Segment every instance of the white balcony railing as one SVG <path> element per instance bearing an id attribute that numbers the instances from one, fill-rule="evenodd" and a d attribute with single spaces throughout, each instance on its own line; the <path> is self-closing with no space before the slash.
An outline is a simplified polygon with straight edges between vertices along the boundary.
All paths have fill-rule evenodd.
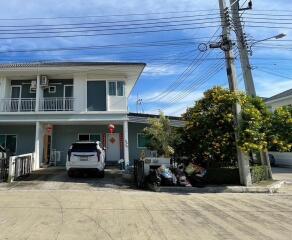
<path id="1" fill-rule="evenodd" d="M 35 111 L 35 104 L 36 100 L 33 98 L 4 98 L 0 99 L 0 112 L 31 112 Z"/>
<path id="2" fill-rule="evenodd" d="M 44 98 L 40 100 L 39 111 L 73 111 L 74 103 L 74 98 L 68 97 L 70 98 L 61 98 L 63 97 L 57 98 L 52 97 L 48 98 Z"/>
<path id="3" fill-rule="evenodd" d="M 0 112 L 34 112 L 36 107 L 36 99 L 34 98 L 3 98 L 1 99 L 0 100 Z M 39 105 L 39 111 L 73 111 L 74 103 L 74 98 L 64 98 L 60 97 L 62 98 L 44 98 L 40 100 Z"/>

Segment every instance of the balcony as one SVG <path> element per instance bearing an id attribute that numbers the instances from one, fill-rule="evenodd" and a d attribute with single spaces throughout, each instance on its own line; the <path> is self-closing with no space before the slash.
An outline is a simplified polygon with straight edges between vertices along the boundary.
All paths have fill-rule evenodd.
<path id="1" fill-rule="evenodd" d="M 52 97 L 54 98 L 44 98 L 40 100 L 39 109 L 39 111 L 73 111 L 74 103 L 74 98 L 68 97 L 69 98 L 65 98 L 59 97 L 61 98 L 56 98 Z"/>
<path id="2" fill-rule="evenodd" d="M 34 98 L 3 98 L 1 99 L 0 100 L 0 112 L 35 112 L 36 108 L 36 99 Z M 38 111 L 44 112 L 59 111 L 73 111 L 74 107 L 74 98 L 64 98 L 60 97 L 62 98 L 44 98 L 39 101 L 39 107 Z"/>
<path id="3" fill-rule="evenodd" d="M 35 98 L 21 98 L 23 99 L 15 98 L 3 98 L 1 99 L 0 100 L 0 112 L 31 112 L 35 111 L 35 105 L 36 101 Z"/>

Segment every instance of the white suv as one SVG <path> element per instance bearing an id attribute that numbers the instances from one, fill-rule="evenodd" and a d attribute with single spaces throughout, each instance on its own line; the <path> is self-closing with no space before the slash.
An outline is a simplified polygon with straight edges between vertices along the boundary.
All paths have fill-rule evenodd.
<path id="1" fill-rule="evenodd" d="M 69 177 L 73 176 L 75 172 L 86 171 L 95 172 L 100 177 L 104 177 L 105 159 L 105 154 L 104 150 L 100 146 L 99 142 L 74 142 L 70 147 L 68 151 L 67 159 L 66 164 L 66 169 Z"/>

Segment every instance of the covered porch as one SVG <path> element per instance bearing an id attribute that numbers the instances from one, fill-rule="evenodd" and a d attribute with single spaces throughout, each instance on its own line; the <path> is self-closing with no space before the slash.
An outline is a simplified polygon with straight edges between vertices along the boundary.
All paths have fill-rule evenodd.
<path id="1" fill-rule="evenodd" d="M 105 147 L 106 155 L 106 164 L 111 165 L 117 164 L 119 160 L 124 159 L 125 165 L 129 165 L 128 123 L 128 119 L 120 119 L 122 120 L 92 121 L 41 121 L 33 122 L 0 124 L 0 144 L 9 151 L 12 155 L 16 155 L 34 153 L 35 167 L 37 169 L 51 165 L 56 166 L 64 166 L 66 162 L 67 154 L 69 148 L 71 144 L 77 141 L 100 141 L 101 145 Z M 111 134 L 109 131 L 108 124 L 114 125 L 115 129 Z"/>

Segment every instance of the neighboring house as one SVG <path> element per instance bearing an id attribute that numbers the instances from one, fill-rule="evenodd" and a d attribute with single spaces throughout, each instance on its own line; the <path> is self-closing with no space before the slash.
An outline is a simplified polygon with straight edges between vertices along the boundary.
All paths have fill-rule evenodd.
<path id="1" fill-rule="evenodd" d="M 274 111 L 276 108 L 284 106 L 292 105 L 292 89 L 290 89 L 275 95 L 269 98 L 265 98 L 264 100 L 271 111 Z"/>
<path id="2" fill-rule="evenodd" d="M 13 64 L 0 65 L 0 145 L 17 155 L 34 152 L 38 167 L 56 160 L 58 165 L 65 165 L 68 148 L 72 142 L 80 140 L 99 140 L 106 148 L 107 162 L 115 163 L 123 158 L 127 164 L 134 159 L 138 158 L 142 149 L 145 149 L 145 137 L 142 130 L 147 124 L 149 117 L 155 117 L 154 115 L 138 114 L 128 114 L 128 97 L 145 66 L 145 63 L 113 63 L 87 62 L 60 62 L 58 63 L 43 63 Z M 173 117 L 170 122 L 175 126 L 181 126 L 182 122 L 177 118 Z M 115 127 L 115 132 L 111 134 L 108 127 L 112 123 Z"/>

